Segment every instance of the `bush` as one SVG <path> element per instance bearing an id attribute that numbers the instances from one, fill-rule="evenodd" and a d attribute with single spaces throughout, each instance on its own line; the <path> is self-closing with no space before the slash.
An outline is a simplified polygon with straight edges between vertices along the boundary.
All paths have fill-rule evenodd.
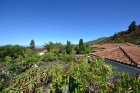
<path id="1" fill-rule="evenodd" d="M 85 50 L 85 54 L 86 52 L 87 54 L 93 51 L 89 48 L 86 48 Z"/>
<path id="2" fill-rule="evenodd" d="M 41 56 L 41 60 L 44 61 L 48 62 L 46 61 L 52 61 L 58 59 L 58 56 L 54 53 L 48 52 L 50 53 L 45 53 L 45 54 Z"/>
<path id="3" fill-rule="evenodd" d="M 79 54 L 85 54 L 87 52 L 84 51 L 80 51 Z"/>

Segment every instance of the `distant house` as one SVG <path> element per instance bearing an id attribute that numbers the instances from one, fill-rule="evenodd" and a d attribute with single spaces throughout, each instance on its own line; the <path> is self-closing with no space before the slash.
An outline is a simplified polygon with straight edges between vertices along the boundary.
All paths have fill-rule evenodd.
<path id="1" fill-rule="evenodd" d="M 43 51 L 39 53 L 39 55 L 43 55 L 43 54 L 48 52 L 48 50 L 47 49 L 43 50 Z"/>
<path id="2" fill-rule="evenodd" d="M 44 51 L 43 49 L 43 53 L 47 53 L 48 51 L 46 48 Z"/>

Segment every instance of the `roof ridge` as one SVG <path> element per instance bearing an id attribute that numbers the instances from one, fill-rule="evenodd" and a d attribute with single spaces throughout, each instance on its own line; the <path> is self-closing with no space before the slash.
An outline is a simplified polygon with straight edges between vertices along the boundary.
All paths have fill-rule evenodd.
<path id="1" fill-rule="evenodd" d="M 137 65 L 137 61 L 136 63 L 127 53 L 123 48 L 119 46 L 119 48 L 124 54 L 131 62 L 131 63 L 135 63 L 133 64 Z"/>

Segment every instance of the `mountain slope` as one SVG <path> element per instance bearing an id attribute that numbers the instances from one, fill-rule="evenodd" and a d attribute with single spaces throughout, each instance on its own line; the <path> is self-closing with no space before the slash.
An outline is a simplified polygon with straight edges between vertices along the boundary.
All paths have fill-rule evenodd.
<path id="1" fill-rule="evenodd" d="M 100 37 L 102 38 L 98 38 L 98 39 L 86 42 L 84 43 L 87 44 L 94 44 L 105 39 L 107 39 L 107 37 Z"/>
<path id="2" fill-rule="evenodd" d="M 98 42 L 96 42 L 100 44 L 107 43 L 122 43 L 127 42 L 135 44 L 140 44 L 140 25 L 138 25 L 137 27 L 136 25 L 136 30 L 128 30 L 119 32 L 114 34 L 114 35 L 103 40 Z"/>

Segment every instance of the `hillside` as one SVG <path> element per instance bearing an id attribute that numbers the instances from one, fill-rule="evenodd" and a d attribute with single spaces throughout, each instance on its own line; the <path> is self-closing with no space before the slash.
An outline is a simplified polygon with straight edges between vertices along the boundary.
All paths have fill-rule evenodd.
<path id="1" fill-rule="evenodd" d="M 98 39 L 86 42 L 84 43 L 87 44 L 94 44 L 105 39 L 107 39 L 107 37 L 100 37 L 102 38 L 98 38 Z"/>
<path id="2" fill-rule="evenodd" d="M 127 42 L 135 44 L 140 44 L 140 25 L 136 25 L 132 24 L 134 21 L 130 24 L 129 29 L 125 31 L 121 31 L 117 33 L 114 34 L 114 35 L 107 38 L 101 41 L 97 42 L 98 44 L 111 43 L 122 43 Z M 134 25 L 135 27 L 132 26 Z"/>

